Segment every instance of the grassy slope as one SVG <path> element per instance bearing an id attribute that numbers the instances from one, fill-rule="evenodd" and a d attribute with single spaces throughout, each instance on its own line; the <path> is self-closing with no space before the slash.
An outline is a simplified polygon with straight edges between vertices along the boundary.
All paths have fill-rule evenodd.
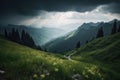
<path id="1" fill-rule="evenodd" d="M 20 45 L 4 39 L 5 38 L 0 37 L 0 70 L 4 70 L 5 72 L 5 74 L 0 74 L 1 79 L 6 78 L 4 79 L 11 80 L 40 80 L 38 79 L 47 80 L 73 80 L 71 77 L 75 74 L 79 74 L 86 80 L 120 80 L 119 75 L 120 77 L 120 68 L 119 70 L 120 64 L 119 65 L 120 60 L 119 58 L 120 54 L 119 52 L 120 44 L 119 46 L 120 40 L 120 34 L 116 34 L 116 35 L 106 38 L 102 39 L 97 39 L 77 50 L 77 54 L 72 57 L 73 59 L 72 61 L 65 59 L 60 55 L 56 55 L 51 53 L 48 53 L 32 49 L 25 46 Z M 71 54 L 71 52 L 68 53 Z M 48 74 L 49 72 L 49 76 Z"/>
<path id="2" fill-rule="evenodd" d="M 102 38 L 95 39 L 95 40 L 89 43 L 82 47 L 83 48 L 78 49 L 76 55 L 78 56 L 79 55 L 83 57 L 92 57 L 97 59 L 100 60 L 108 62 L 120 62 L 120 58 L 119 60 L 120 56 L 120 33 L 117 33 L 117 34 L 110 36 Z"/>
<path id="3" fill-rule="evenodd" d="M 4 78 L 8 80 L 35 80 L 39 79 L 48 80 L 72 80 L 72 78 L 71 78 L 74 74 L 79 73 L 80 75 L 84 75 L 82 73 L 87 71 L 87 70 L 83 69 L 86 67 L 90 67 L 94 66 L 91 64 L 75 61 L 71 61 L 64 59 L 59 56 L 44 52 L 32 49 L 25 46 L 20 45 L 4 39 L 5 38 L 0 38 L 0 70 L 4 70 L 5 72 L 5 74 L 0 74 L 0 79 L 4 79 Z M 50 74 L 48 76 L 46 73 L 46 72 Z M 95 75 L 91 76 L 92 77 Z"/>
<path id="4" fill-rule="evenodd" d="M 117 33 L 117 34 L 110 36 L 102 38 L 100 38 L 96 39 L 82 47 L 78 49 L 76 53 L 72 58 L 75 60 L 81 61 L 94 64 L 98 66 L 104 77 L 104 79 L 109 80 L 120 80 L 120 76 L 119 78 L 120 74 L 120 33 Z"/>

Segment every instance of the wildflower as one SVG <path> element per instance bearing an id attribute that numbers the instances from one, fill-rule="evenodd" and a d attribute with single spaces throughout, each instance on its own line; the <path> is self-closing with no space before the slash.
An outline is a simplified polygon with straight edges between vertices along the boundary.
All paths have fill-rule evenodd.
<path id="1" fill-rule="evenodd" d="M 72 70 L 75 71 L 75 69 Z"/>
<path id="2" fill-rule="evenodd" d="M 69 65 L 69 68 L 71 68 L 71 65 Z"/>
<path id="3" fill-rule="evenodd" d="M 72 77 L 72 79 L 77 80 L 83 80 L 82 76 L 79 74 L 74 74 Z"/>
<path id="4" fill-rule="evenodd" d="M 45 74 L 41 74 L 40 76 L 41 78 L 45 78 Z"/>
<path id="5" fill-rule="evenodd" d="M 1 71 L 0 69 L 0 73 L 3 74 L 6 72 L 2 70 Z"/>
<path id="6" fill-rule="evenodd" d="M 36 73 L 35 75 L 34 73 L 33 78 L 37 78 L 38 77 Z"/>
<path id="7" fill-rule="evenodd" d="M 50 74 L 51 73 L 47 72 L 46 75 L 49 76 Z"/>
<path id="8" fill-rule="evenodd" d="M 48 70 L 44 70 L 44 75 L 45 73 L 48 77 L 50 74 Z"/>
<path id="9" fill-rule="evenodd" d="M 58 72 L 60 70 L 57 68 L 55 68 L 55 72 Z"/>
<path id="10" fill-rule="evenodd" d="M 56 63 L 55 61 L 53 64 L 54 66 L 58 64 Z"/>

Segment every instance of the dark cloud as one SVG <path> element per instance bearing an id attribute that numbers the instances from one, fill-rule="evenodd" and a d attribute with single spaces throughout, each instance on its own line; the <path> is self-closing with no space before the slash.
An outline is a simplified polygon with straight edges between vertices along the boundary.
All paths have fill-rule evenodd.
<path id="1" fill-rule="evenodd" d="M 81 12 L 90 11 L 94 9 L 98 6 L 100 5 L 114 3 L 119 3 L 115 5 L 112 5 L 111 9 L 110 7 L 110 12 L 119 13 L 119 10 L 118 10 L 120 6 L 119 7 L 120 0 L 1 0 L 0 3 L 0 15 L 5 15 L 14 14 L 12 13 L 23 15 L 27 15 L 31 16 L 36 15 L 39 13 L 37 12 L 41 10 L 52 11 L 67 11 L 72 10 Z"/>
<path id="2" fill-rule="evenodd" d="M 29 19 L 35 16 L 40 15 L 40 14 L 42 10 L 45 11 L 49 11 L 47 12 L 53 11 L 57 11 L 61 12 L 68 11 L 76 11 L 81 12 L 90 11 L 101 5 L 109 5 L 107 6 L 102 8 L 102 9 L 104 12 L 115 13 L 119 14 L 120 12 L 120 7 L 119 3 L 120 5 L 120 0 L 0 0 L 0 24 L 3 23 L 16 23 L 16 24 L 28 19 Z"/>
<path id="3" fill-rule="evenodd" d="M 108 14 L 108 12 L 111 13 L 115 13 L 120 14 L 120 4 L 118 3 L 111 3 L 107 5 L 102 7 L 103 12 L 107 12 Z"/>

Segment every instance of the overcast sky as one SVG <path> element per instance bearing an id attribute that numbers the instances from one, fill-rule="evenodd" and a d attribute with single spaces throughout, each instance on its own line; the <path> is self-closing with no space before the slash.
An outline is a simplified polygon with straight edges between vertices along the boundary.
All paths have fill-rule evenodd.
<path id="1" fill-rule="evenodd" d="M 109 21 L 116 18 L 116 19 L 120 19 L 120 0 L 0 0 L 0 24 L 15 24 L 28 25 L 38 27 L 51 27 L 67 29 L 70 28 L 75 28 L 81 25 L 82 23 L 87 22 L 96 22 L 105 21 Z"/>

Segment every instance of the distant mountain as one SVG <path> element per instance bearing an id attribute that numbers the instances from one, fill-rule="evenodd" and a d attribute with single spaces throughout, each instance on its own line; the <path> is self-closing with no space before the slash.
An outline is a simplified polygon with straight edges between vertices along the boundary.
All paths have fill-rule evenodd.
<path id="1" fill-rule="evenodd" d="M 76 53 L 74 57 L 75 58 L 76 56 L 76 59 L 81 61 L 81 60 L 83 57 L 88 59 L 88 57 L 91 57 L 98 60 L 102 62 L 102 61 L 111 62 L 120 62 L 120 49 L 119 51 L 120 47 L 120 32 L 116 33 L 116 34 L 101 38 L 96 39 L 87 44 L 82 47 L 78 49 L 77 48 L 77 52 L 75 49 L 74 51 L 76 51 Z"/>
<path id="2" fill-rule="evenodd" d="M 55 28 L 41 27 L 43 28 L 35 28 L 30 26 L 18 25 L 8 24 L 10 25 L 4 26 L 1 25 L 0 28 L 0 34 L 4 34 L 4 29 L 8 29 L 7 30 L 9 33 L 12 29 L 13 28 L 20 30 L 19 31 L 20 34 L 23 29 L 31 35 L 34 40 L 36 45 L 43 45 L 48 42 L 58 37 L 62 36 L 67 33 L 67 32 L 61 29 Z"/>
<path id="3" fill-rule="evenodd" d="M 47 43 L 45 46 L 48 51 L 53 52 L 63 52 L 74 49 L 75 48 L 78 41 L 80 41 L 81 45 L 84 45 L 88 40 L 88 42 L 95 38 L 96 38 L 96 36 L 97 32 L 100 27 L 103 27 L 104 35 L 105 36 L 109 35 L 111 32 L 111 28 L 112 30 L 114 20 L 109 22 L 104 22 L 92 23 L 94 22 L 87 23 L 83 23 L 83 25 L 82 25 L 75 30 L 62 37 L 56 39 L 52 41 Z M 117 21 L 117 25 L 120 25 L 120 21 Z"/>

